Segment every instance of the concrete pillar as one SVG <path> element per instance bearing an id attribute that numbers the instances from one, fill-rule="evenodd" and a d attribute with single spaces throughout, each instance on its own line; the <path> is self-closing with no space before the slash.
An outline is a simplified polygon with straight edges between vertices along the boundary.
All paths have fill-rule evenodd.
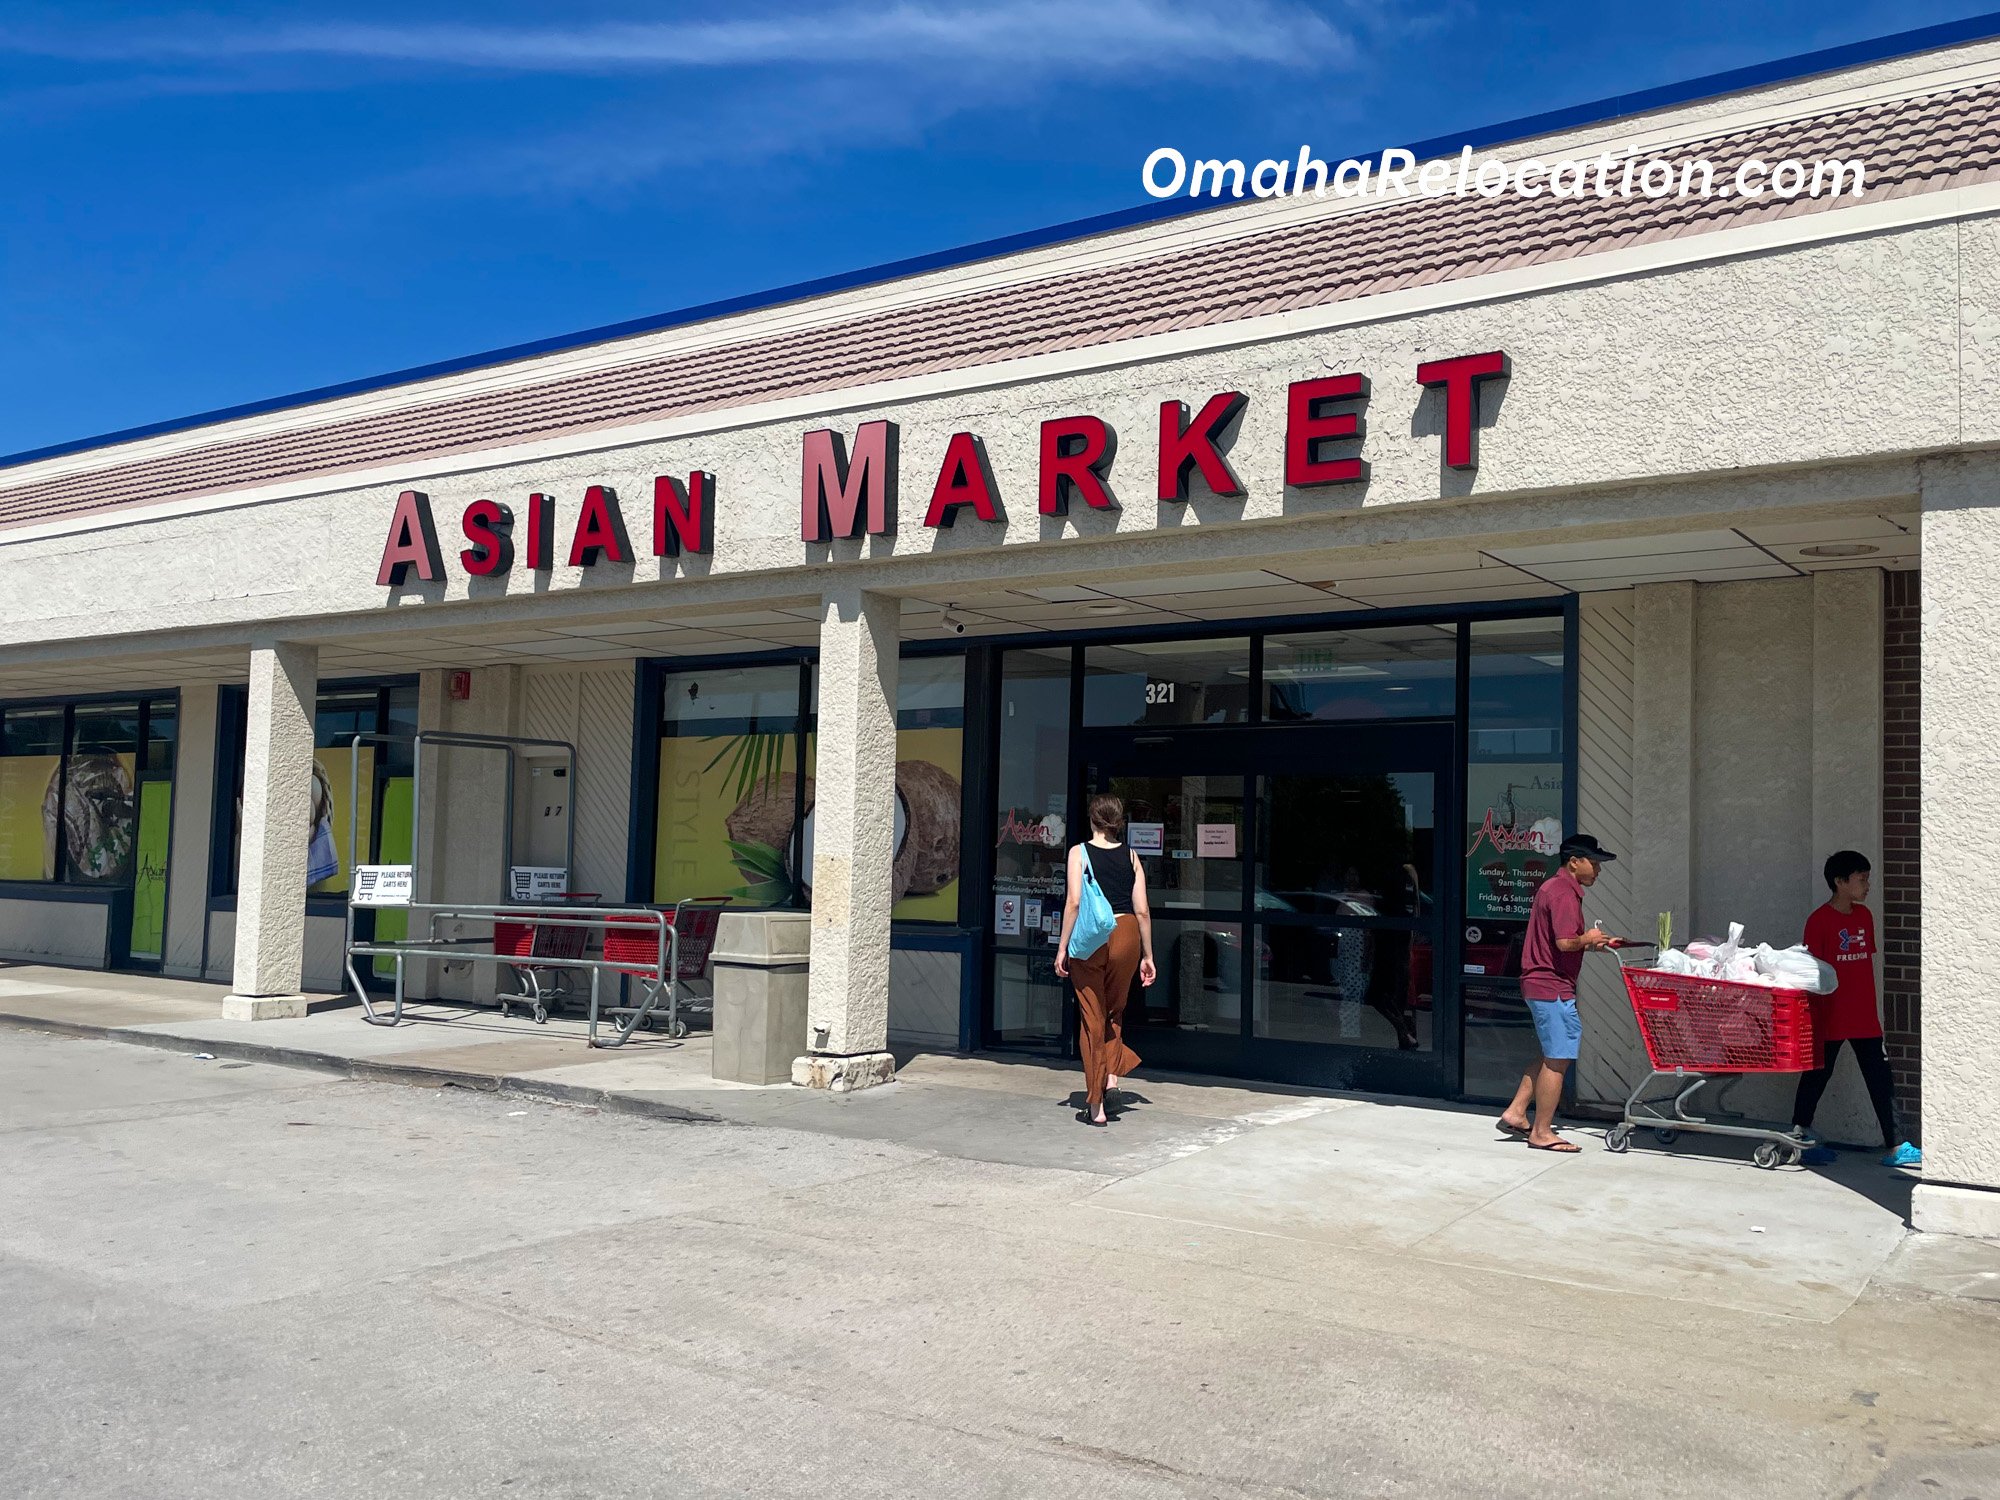
<path id="1" fill-rule="evenodd" d="M 895 1067 L 887 1043 L 895 810 L 896 713 L 900 601 L 854 588 L 827 592 L 822 601 L 816 777 L 814 790 L 810 970 L 808 988 L 808 1054 L 793 1064 L 794 1083 L 849 1091 L 889 1080 Z"/>
<path id="2" fill-rule="evenodd" d="M 1660 911 L 1672 911 L 1676 943 L 1691 935 L 1693 847 L 1695 585 L 1686 581 L 1641 586 L 1636 590 L 1633 649 L 1632 789 L 1631 912 L 1640 938 L 1651 938 Z"/>
<path id="3" fill-rule="evenodd" d="M 425 751 L 422 825 L 417 831 L 432 901 L 486 904 L 501 900 L 505 893 L 504 852 L 508 823 L 518 812 L 506 805 L 506 755 L 489 748 L 435 746 Z M 473 669 L 468 700 L 439 699 L 443 729 L 466 735 L 511 736 L 518 734 L 524 671 L 517 665 Z M 434 965 L 435 993 L 444 999 L 491 1004 L 498 984 L 509 983 L 492 965 L 451 959 Z M 448 920 L 440 926 L 442 937 L 468 937 L 484 929 L 481 924 Z"/>
<path id="4" fill-rule="evenodd" d="M 1994 607 L 1995 580 L 2000 578 L 2000 466 L 1989 454 L 1925 461 L 1922 491 L 1921 666 L 1921 924 L 1925 939 L 1921 955 L 1924 1168 L 1911 1210 L 1917 1228 L 2000 1238 L 2000 1012 L 2000 859 L 2000 694 L 1994 683 L 2000 664 L 2000 611 Z"/>
<path id="5" fill-rule="evenodd" d="M 252 648 L 246 714 L 246 740 L 233 991 L 223 1002 L 223 1018 L 249 1020 L 304 1016 L 306 1003 L 302 994 L 308 850 L 310 833 L 314 705 L 317 691 L 317 652 L 315 647 L 283 643 Z"/>
<path id="6" fill-rule="evenodd" d="M 184 686 L 181 692 L 173 788 L 172 837 L 169 867 L 163 972 L 180 977 L 204 978 L 202 963 L 207 929 L 212 821 L 215 815 L 214 792 L 218 689 L 213 683 Z"/>

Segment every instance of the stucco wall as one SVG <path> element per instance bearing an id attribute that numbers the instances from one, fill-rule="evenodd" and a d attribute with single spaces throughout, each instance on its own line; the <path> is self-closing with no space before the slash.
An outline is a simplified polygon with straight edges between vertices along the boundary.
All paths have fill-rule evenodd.
<path id="1" fill-rule="evenodd" d="M 1935 448 L 1958 440 L 1959 226 L 1948 223 L 1148 362 L 1106 365 L 1057 376 L 842 409 L 837 398 L 781 420 L 720 413 L 683 437 L 480 467 L 465 459 L 407 466 L 375 483 L 317 481 L 291 487 L 300 496 L 154 521 L 109 520 L 82 536 L 0 536 L 0 598 L 33 602 L 0 610 L 0 644 L 339 614 L 381 615 L 391 597 L 373 581 L 396 490 L 413 483 L 430 493 L 451 558 L 457 514 L 474 498 L 556 494 L 563 543 L 585 483 L 615 485 L 637 535 L 648 531 L 652 476 L 707 467 L 719 476 L 715 556 L 677 565 L 689 579 L 787 570 L 813 594 L 832 560 L 851 584 L 878 587 L 874 559 L 929 559 L 919 578 L 978 578 L 995 547 L 1317 517 L 1326 544 L 1389 537 L 1433 539 L 1479 530 L 1478 508 L 1423 505 L 1442 496 L 1529 494 Z M 800 434 L 830 421 L 845 430 L 877 416 L 902 424 L 903 522 L 896 536 L 817 546 L 799 541 Z M 1290 381 L 1353 369 L 1370 375 L 1366 486 L 1298 491 L 1282 485 L 1285 390 Z M 1154 440 L 1163 398 L 1197 401 L 1229 388 L 1251 399 L 1231 455 L 1247 499 L 1154 500 Z M 1046 519 L 1034 507 L 1040 420 L 1080 412 L 1103 415 L 1122 436 L 1111 482 L 1123 509 Z M 1440 471 L 1441 394 L 1416 386 L 1419 360 L 1499 348 L 1513 355 L 1513 379 L 1488 393 L 1478 475 Z M 940 531 L 919 524 L 947 437 L 964 427 L 982 434 L 1009 517 L 1004 527 L 970 520 Z M 542 600 L 659 578 L 661 564 L 531 573 L 469 583 L 453 559 L 447 584 L 405 589 L 394 623 L 407 630 L 417 600 Z M 628 598 L 651 608 L 698 600 L 703 588 L 687 580 Z M 1730 393 L 1690 425 L 1688 391 Z M 1574 498 L 1547 509 L 1547 525 L 1590 513 Z M 1394 525 L 1368 533 L 1350 522 L 1388 512 Z"/>
<path id="2" fill-rule="evenodd" d="M 209 886 L 217 726 L 218 689 L 212 683 L 186 686 L 181 690 L 179 732 L 173 783 L 173 812 L 163 972 L 180 977 L 201 977 L 202 949 Z"/>
<path id="3" fill-rule="evenodd" d="M 1924 949 L 1921 956 L 1925 1181 L 2000 1189 L 2000 948 L 2000 748 L 2000 697 L 1992 677 L 2000 654 L 2000 613 L 1993 605 L 1993 579 L 2000 576 L 2000 484 L 1989 464 L 1955 459 L 1937 461 L 1926 473 L 1923 519 L 1921 686 L 1924 719 L 1921 750 Z M 2000 1233 L 2000 1196 L 1996 1198 L 1984 1233 Z"/>
<path id="4" fill-rule="evenodd" d="M 335 993 L 348 989 L 343 962 L 345 930 L 342 918 L 311 915 L 306 918 L 302 989 L 308 993 Z M 209 913 L 209 964 L 206 979 L 223 983 L 232 983 L 236 920 L 234 911 L 221 910 Z"/>
<path id="5" fill-rule="evenodd" d="M 25 900 L 0 898 L 0 959 L 54 963 L 103 968 L 107 954 L 107 908 L 102 902 Z"/>
<path id="6" fill-rule="evenodd" d="M 1590 813 L 1626 868 L 1586 905 L 1592 917 L 1649 939 L 1662 909 L 1674 912 L 1676 939 L 1722 935 L 1731 921 L 1743 922 L 1748 939 L 1785 947 L 1800 940 L 1805 916 L 1826 897 L 1819 866 L 1834 847 L 1855 846 L 1880 862 L 1881 628 L 1879 572 L 1867 569 L 1819 578 L 1652 586 L 1586 601 L 1580 637 L 1580 814 Z M 1592 1034 L 1579 1064 L 1578 1098 L 1594 1103 L 1620 1102 L 1648 1065 L 1614 969 L 1592 959 L 1580 992 Z M 1820 1108 L 1815 1126 L 1829 1138 L 1869 1144 L 1877 1132 L 1857 1071 L 1844 1063 Z M 1729 1082 L 1710 1091 L 1722 1111 L 1789 1121 L 1794 1079 L 1785 1075 Z M 1612 833 L 1629 807 L 1631 844 L 1621 848 Z"/>

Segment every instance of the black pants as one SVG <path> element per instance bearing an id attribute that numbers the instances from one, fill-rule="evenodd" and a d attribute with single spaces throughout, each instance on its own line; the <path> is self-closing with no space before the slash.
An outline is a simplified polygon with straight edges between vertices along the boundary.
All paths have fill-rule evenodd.
<path id="1" fill-rule="evenodd" d="M 1870 1097 L 1886 1147 L 1893 1149 L 1899 1142 L 1893 1108 L 1893 1082 L 1880 1037 L 1828 1041 L 1825 1045 L 1825 1064 L 1822 1068 L 1800 1075 L 1793 1114 L 1794 1125 L 1809 1127 L 1829 1082 L 1842 1045 L 1851 1045 Z"/>

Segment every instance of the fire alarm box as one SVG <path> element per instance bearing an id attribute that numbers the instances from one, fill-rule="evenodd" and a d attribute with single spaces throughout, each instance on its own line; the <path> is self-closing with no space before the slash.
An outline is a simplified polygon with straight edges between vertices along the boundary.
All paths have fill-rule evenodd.
<path id="1" fill-rule="evenodd" d="M 471 696 L 472 676 L 470 670 L 456 670 L 449 673 L 448 684 L 449 698 L 454 701 L 468 701 Z"/>

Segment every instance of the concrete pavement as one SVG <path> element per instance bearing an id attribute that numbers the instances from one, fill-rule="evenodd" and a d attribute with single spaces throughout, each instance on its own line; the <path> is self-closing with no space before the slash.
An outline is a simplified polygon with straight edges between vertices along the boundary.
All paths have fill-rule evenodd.
<path id="1" fill-rule="evenodd" d="M 673 1123 L 501 1093 L 400 1087 L 257 1063 L 13 1030 L 0 1038 L 0 1310 L 11 1336 L 0 1344 L 0 1493 L 27 1497 L 353 1495 L 737 1496 L 828 1490 L 857 1496 L 1704 1495 L 1940 1494 L 2000 1487 L 2000 1308 L 1880 1278 L 1829 1320 L 1725 1306 L 1705 1295 L 1573 1284 L 1576 1239 L 1508 1270 L 1424 1254 L 1426 1218 L 1333 1235 L 1323 1211 L 1295 1232 L 1203 1222 L 1168 1211 L 1190 1163 L 1373 1113 L 1359 1104 L 1246 1130 L 1134 1173 L 1001 1163 L 861 1134 Z M 1050 1102 L 1050 1133 L 1111 1145 Z M 1378 1140 L 1327 1135 L 1368 1158 Z"/>
<path id="2" fill-rule="evenodd" d="M 1080 1079 L 1074 1068 L 1038 1059 L 925 1054 L 907 1058 L 894 1085 L 844 1097 L 782 1085 L 757 1088 L 710 1079 L 708 1041 L 700 1032 L 678 1043 L 648 1034 L 617 1052 L 587 1048 L 580 1022 L 559 1018 L 544 1026 L 453 1005 L 413 1005 L 402 1027 L 366 1026 L 356 1008 L 327 1007 L 282 1023 L 220 1020 L 213 985 L 19 966 L 0 970 L 0 1017 L 221 1057 L 309 1065 L 350 1077 L 466 1086 L 676 1120 L 773 1126 L 1012 1166 L 1083 1172 L 1118 1179 L 1100 1196 L 1102 1210 L 1575 1283 L 1822 1321 L 1838 1317 L 1903 1244 L 1910 1181 L 1859 1156 L 1826 1171 L 1755 1169 L 1740 1146 L 1706 1147 L 1694 1137 L 1667 1153 L 1642 1134 L 1632 1153 L 1614 1158 L 1588 1129 L 1574 1132 L 1587 1149 L 1580 1157 L 1553 1157 L 1496 1137 L 1488 1112 L 1185 1077 L 1139 1080 L 1118 1123 L 1102 1132 L 1072 1122 Z M 1974 1280 L 1972 1295 L 1998 1290 Z"/>

